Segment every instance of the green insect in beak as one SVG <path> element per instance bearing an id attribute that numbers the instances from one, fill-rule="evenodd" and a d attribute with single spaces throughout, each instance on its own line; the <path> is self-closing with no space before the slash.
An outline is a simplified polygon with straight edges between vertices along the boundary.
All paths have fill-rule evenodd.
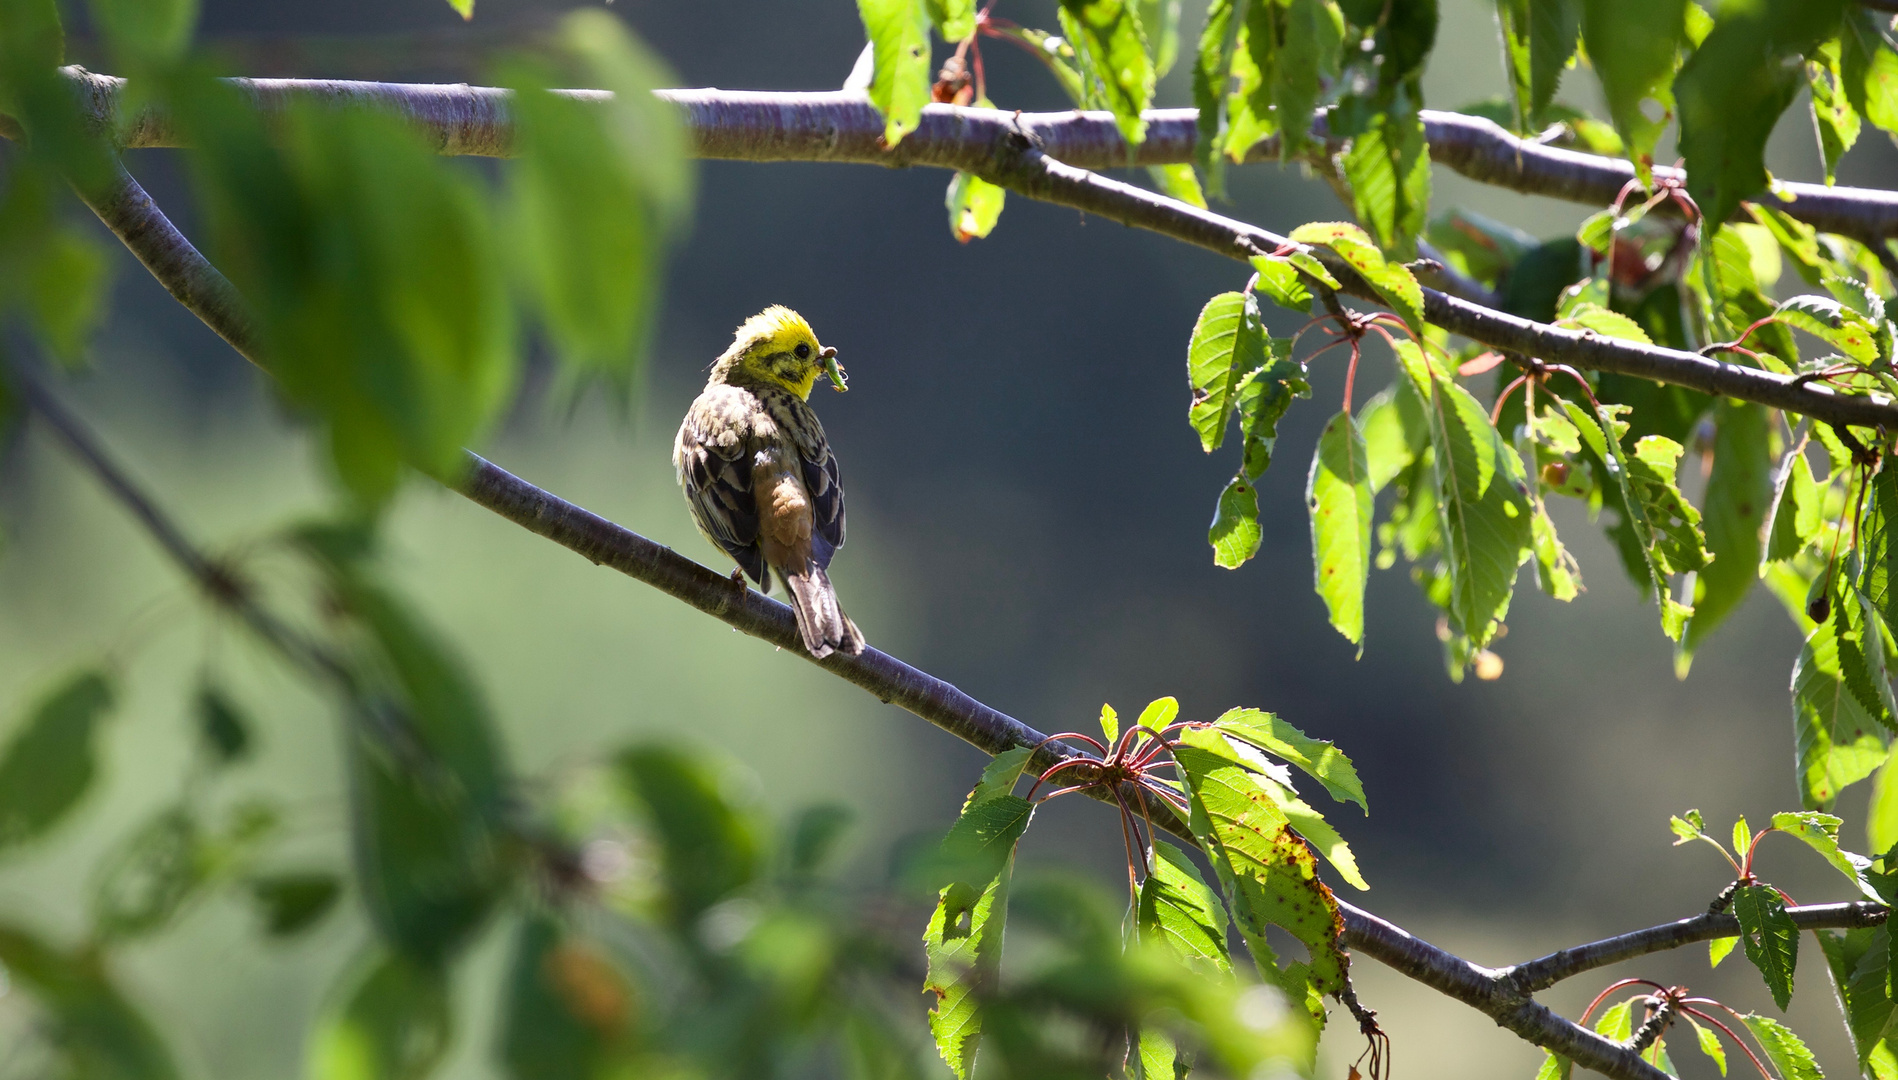
<path id="1" fill-rule="evenodd" d="M 833 347 L 825 347 L 818 356 L 824 361 L 824 370 L 837 392 L 846 392 L 848 388 L 848 375 L 837 359 L 837 350 Z"/>

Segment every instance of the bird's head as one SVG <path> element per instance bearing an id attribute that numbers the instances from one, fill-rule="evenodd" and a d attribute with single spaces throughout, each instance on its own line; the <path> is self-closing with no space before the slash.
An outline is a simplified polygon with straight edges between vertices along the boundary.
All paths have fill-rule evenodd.
<path id="1" fill-rule="evenodd" d="M 736 332 L 734 342 L 713 368 L 713 378 L 738 379 L 780 387 L 806 399 L 819 376 L 828 373 L 839 390 L 844 388 L 843 372 L 836 362 L 836 349 L 822 346 L 804 317 L 784 306 L 773 306 L 747 320 Z"/>

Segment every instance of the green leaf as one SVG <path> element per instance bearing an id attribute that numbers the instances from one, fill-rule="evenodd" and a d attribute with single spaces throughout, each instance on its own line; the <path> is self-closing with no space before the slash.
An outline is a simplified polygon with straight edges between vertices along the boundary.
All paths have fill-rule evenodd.
<path id="1" fill-rule="evenodd" d="M 1563 71 L 1576 52 L 1581 28 L 1581 0 L 1528 0 L 1530 33 L 1530 116 L 1537 117 L 1553 101 Z"/>
<path id="2" fill-rule="evenodd" d="M 1581 30 L 1586 52 L 1599 77 L 1612 119 L 1642 177 L 1666 120 L 1652 121 L 1643 111 L 1643 102 L 1652 99 L 1665 106 L 1671 106 L 1670 77 L 1674 70 L 1676 52 L 1684 40 L 1686 0 L 1581 0 Z"/>
<path id="3" fill-rule="evenodd" d="M 1242 4 L 1242 14 L 1231 56 L 1231 70 L 1238 83 L 1225 102 L 1226 125 L 1220 148 L 1226 158 L 1236 163 L 1244 160 L 1248 151 L 1262 139 L 1280 133 L 1278 115 L 1273 103 L 1273 88 L 1279 60 L 1279 42 L 1282 19 L 1278 4 L 1269 0 L 1253 0 Z"/>
<path id="4" fill-rule="evenodd" d="M 1409 383 L 1402 382 L 1373 396 L 1359 411 L 1357 423 L 1365 441 L 1367 480 L 1374 495 L 1379 492 L 1415 461 L 1419 448 L 1413 442 L 1397 399 L 1400 385 L 1407 392 Z"/>
<path id="5" fill-rule="evenodd" d="M 958 171 L 953 177 L 945 198 L 952 235 L 962 244 L 977 238 L 986 238 L 994 228 L 1004 207 L 1006 190 L 970 173 Z"/>
<path id="6" fill-rule="evenodd" d="M 1328 421 L 1322 433 L 1308 475 L 1306 498 L 1311 523 L 1315 590 L 1327 605 L 1332 625 L 1350 642 L 1361 645 L 1364 634 L 1364 596 L 1371 560 L 1372 492 L 1368 481 L 1366 443 L 1350 412 L 1341 412 Z"/>
<path id="7" fill-rule="evenodd" d="M 1841 70 L 1847 99 L 1860 115 L 1887 132 L 1898 131 L 1898 58 L 1881 30 L 1883 23 L 1875 12 L 1867 9 L 1848 14 L 1841 35 Z"/>
<path id="8" fill-rule="evenodd" d="M 1894 699 L 1887 670 L 1884 638 L 1877 614 L 1870 600 L 1849 583 L 1857 576 L 1857 555 L 1855 551 L 1848 556 L 1842 574 L 1834 578 L 1831 590 L 1833 598 L 1831 619 L 1838 644 L 1839 668 L 1848 690 L 1869 715 L 1888 729 L 1898 730 L 1898 700 Z"/>
<path id="9" fill-rule="evenodd" d="M 1256 287 L 1277 305 L 1292 312 L 1305 312 L 1310 305 L 1312 297 L 1303 275 L 1291 259 L 1283 256 L 1259 255 L 1251 257 L 1250 261 L 1258 275 Z"/>
<path id="10" fill-rule="evenodd" d="M 1783 1080 L 1823 1080 L 1823 1075 L 1811 1053 L 1800 1039 L 1786 1026 L 1768 1017 L 1749 1013 L 1744 1019 L 1748 1027 L 1779 1073 Z"/>
<path id="11" fill-rule="evenodd" d="M 1333 8 L 1322 0 L 1276 0 L 1258 4 L 1256 8 L 1279 16 L 1282 21 L 1282 33 L 1275 63 L 1270 67 L 1273 107 L 1281 140 L 1281 159 L 1288 161 L 1304 153 L 1309 142 L 1315 108 L 1323 91 L 1322 78 L 1334 69 L 1341 44 L 1341 29 Z"/>
<path id="12" fill-rule="evenodd" d="M 968 806 L 944 840 L 939 858 L 954 880 L 940 888 L 938 902 L 924 935 L 928 966 L 924 989 L 938 998 L 928 1020 L 939 1052 L 959 1080 L 970 1080 L 983 1027 L 982 998 L 993 986 L 1001 961 L 1014 848 L 1033 814 L 1033 805 L 1011 795 L 1000 795 Z"/>
<path id="13" fill-rule="evenodd" d="M 206 881 L 208 869 L 196 818 L 182 807 L 160 812 L 118 844 L 102 864 L 98 885 L 93 898 L 93 923 L 102 938 L 123 940 L 147 935 L 166 926 Z"/>
<path id="14" fill-rule="evenodd" d="M 1839 848 L 1838 832 L 1842 820 L 1835 816 L 1814 811 L 1776 813 L 1772 820 L 1773 827 L 1800 839 L 1809 845 L 1851 881 L 1857 882 L 1863 869 L 1858 857 L 1843 851 Z"/>
<path id="15" fill-rule="evenodd" d="M 49 1071 L 54 1075 L 119 1080 L 176 1080 L 179 1073 L 156 1029 L 119 993 L 97 949 L 65 953 L 26 931 L 0 924 L 0 962 L 14 986 L 31 994 L 46 1011 L 39 1025 L 58 1056 Z"/>
<path id="16" fill-rule="evenodd" d="M 319 1020 L 311 1039 L 309 1075 L 314 1080 L 421 1080 L 438 1065 L 449 1049 L 453 1032 L 451 1001 L 445 973 L 392 954 L 371 960 L 351 974 L 349 987 Z"/>
<path id="17" fill-rule="evenodd" d="M 1857 587 L 1873 604 L 1888 625 L 1898 625 L 1898 566 L 1898 500 L 1898 470 L 1885 469 L 1873 475 L 1861 530 L 1862 570 Z M 1812 518 L 1819 519 L 1823 493 L 1814 485 L 1810 500 Z M 1810 536 L 1818 535 L 1820 523 L 1815 520 Z"/>
<path id="18" fill-rule="evenodd" d="M 1138 0 L 1062 0 L 1059 13 L 1062 28 L 1077 52 L 1083 73 L 1102 103 L 1112 112 L 1123 137 L 1130 146 L 1143 142 L 1147 125 L 1142 115 L 1151 102 L 1157 75 L 1140 25 Z"/>
<path id="19" fill-rule="evenodd" d="M 472 19 L 475 0 L 448 0 L 449 6 L 462 16 L 465 20 Z"/>
<path id="20" fill-rule="evenodd" d="M 1818 624 L 1809 634 L 1794 669 L 1792 682 L 1797 768 L 1803 805 L 1809 808 L 1828 807 L 1845 787 L 1869 777 L 1887 757 L 1874 720 L 1848 689 L 1840 672 L 1838 643 L 1832 622 Z"/>
<path id="21" fill-rule="evenodd" d="M 1714 459 L 1703 503 L 1706 540 L 1711 559 L 1697 572 L 1693 614 L 1680 644 L 1681 653 L 1691 656 L 1711 632 L 1740 604 L 1756 581 L 1762 556 L 1762 522 L 1771 497 L 1770 476 L 1769 422 L 1766 407 L 1723 401 L 1716 409 Z"/>
<path id="22" fill-rule="evenodd" d="M 60 822 L 78 803 L 92 783 L 96 772 L 95 735 L 116 699 L 115 679 L 102 669 L 84 669 L 73 674 L 37 702 L 13 734 L 0 758 L 0 849 L 38 838 Z"/>
<path id="23" fill-rule="evenodd" d="M 89 235 L 69 227 L 50 229 L 44 239 L 28 257 L 25 286 L 32 324 L 42 344 L 67 366 L 78 366 L 85 358 L 88 342 L 102 321 L 110 292 L 111 266 L 103 247 Z"/>
<path id="24" fill-rule="evenodd" d="M 263 916 L 265 933 L 273 937 L 290 937 L 314 926 L 334 907 L 341 894 L 341 883 L 334 875 L 323 873 L 289 873 L 254 877 L 247 883 L 253 899 Z"/>
<path id="25" fill-rule="evenodd" d="M 1568 1059 L 1552 1054 L 1546 1054 L 1533 1080 L 1569 1080 L 1573 1073 L 1573 1065 Z"/>
<path id="26" fill-rule="evenodd" d="M 920 0 L 858 0 L 858 10 L 874 55 L 874 72 L 870 89 L 871 102 L 885 118 L 884 143 L 893 147 L 918 126 L 923 105 L 930 100 L 932 80 L 929 25 Z"/>
<path id="27" fill-rule="evenodd" d="M 930 19 L 946 42 L 958 43 L 969 38 L 976 32 L 976 0 L 926 0 L 926 8 Z"/>
<path id="28" fill-rule="evenodd" d="M 1670 829 L 1678 839 L 1675 845 L 1700 838 L 1704 833 L 1704 821 L 1697 810 L 1689 810 L 1685 816 L 1670 816 Z"/>
<path id="29" fill-rule="evenodd" d="M 169 62 L 179 57 L 189 45 L 198 14 L 198 0 L 89 0 L 88 7 L 94 29 L 107 40 L 120 66 L 128 72 L 138 72 L 150 64 Z"/>
<path id="30" fill-rule="evenodd" d="M 972 790 L 963 807 L 965 812 L 972 803 L 984 801 L 996 796 L 1010 794 L 1019 778 L 1032 759 L 1034 747 L 1016 747 L 994 756 L 985 767 L 978 785 Z"/>
<path id="31" fill-rule="evenodd" d="M 1883 854 L 1898 846 L 1898 767 L 1892 763 L 1898 760 L 1898 741 L 1894 741 L 1893 749 L 1875 775 L 1870 803 L 1866 815 L 1866 825 L 1869 850 Z"/>
<path id="32" fill-rule="evenodd" d="M 728 790 L 706 761 L 677 748 L 656 745 L 633 748 L 620 755 L 616 764 L 623 783 L 643 804 L 660 848 L 668 913 L 676 927 L 690 928 L 707 909 L 755 880 L 760 860 L 760 842 L 753 821 L 724 793 Z"/>
<path id="33" fill-rule="evenodd" d="M 1355 216 L 1369 227 L 1380 247 L 1401 259 L 1414 257 L 1416 238 L 1426 227 L 1431 188 L 1430 160 L 1420 110 L 1394 107 L 1375 116 L 1367 128 L 1355 135 L 1341 163 L 1351 191 Z M 1421 319 L 1420 310 L 1414 322 L 1407 311 L 1400 310 L 1415 329 Z"/>
<path id="34" fill-rule="evenodd" d="M 250 722 L 222 690 L 208 683 L 199 687 L 196 703 L 199 733 L 203 744 L 220 765 L 229 765 L 241 761 L 250 755 L 251 747 Z"/>
<path id="35" fill-rule="evenodd" d="M 1359 227 L 1346 223 L 1308 223 L 1294 230 L 1289 238 L 1296 243 L 1326 245 L 1337 253 L 1370 284 L 1385 304 L 1402 319 L 1415 335 L 1422 338 L 1424 325 L 1421 289 L 1412 273 L 1403 265 L 1386 261 L 1385 256 Z"/>
<path id="36" fill-rule="evenodd" d="M 467 467 L 463 446 L 478 440 L 510 398 L 518 373 L 515 312 L 487 197 L 471 172 L 437 155 L 412 126 L 390 114 L 311 101 L 287 108 L 266 123 L 234 88 L 191 80 L 172 87 L 173 110 L 182 131 L 198 148 L 189 158 L 221 267 L 254 307 L 264 363 L 290 401 L 326 422 L 331 461 L 346 488 L 367 506 L 378 506 L 393 493 L 403 463 L 451 482 Z"/>
<path id="37" fill-rule="evenodd" d="M 1260 975 L 1312 1010 L 1314 1022 L 1322 1026 L 1325 1015 L 1316 998 L 1337 993 L 1348 985 L 1347 962 L 1339 944 L 1343 924 L 1334 899 L 1317 879 L 1315 858 L 1302 839 L 1290 830 L 1286 813 L 1251 771 L 1224 755 L 1193 745 L 1181 745 L 1175 753 L 1191 802 L 1192 832 L 1211 861 Z M 1267 925 L 1278 925 L 1306 946 L 1311 962 L 1282 970 L 1266 936 Z"/>
<path id="38" fill-rule="evenodd" d="M 1239 400 L 1240 385 L 1248 374 L 1266 365 L 1268 344 L 1254 295 L 1230 292 L 1216 295 L 1202 308 L 1189 343 L 1188 371 L 1192 402 L 1189 408 L 1189 421 L 1199 435 L 1202 448 L 1209 453 L 1222 445 L 1232 413 Z"/>
<path id="39" fill-rule="evenodd" d="M 1709 945 L 1709 953 L 1710 967 L 1718 967 L 1719 965 L 1739 942 L 1739 937 L 1723 937 L 1710 940 Z"/>
<path id="40" fill-rule="evenodd" d="M 1750 851 L 1754 840 L 1750 827 L 1743 814 L 1736 819 L 1732 833 L 1732 841 L 1736 858 L 1744 859 Z"/>
<path id="41" fill-rule="evenodd" d="M 1319 781 L 1333 798 L 1341 802 L 1356 802 L 1368 815 L 1368 805 L 1362 785 L 1351 759 L 1329 741 L 1313 739 L 1272 713 L 1254 709 L 1231 709 L 1214 721 L 1213 727 L 1221 732 L 1288 762 Z"/>
<path id="42" fill-rule="evenodd" d="M 1119 739 L 1119 721 L 1117 712 L 1108 704 L 1104 703 L 1102 709 L 1099 720 L 1100 726 L 1106 743 L 1111 746 Z M 1008 792 L 994 792 L 998 794 Z"/>
<path id="43" fill-rule="evenodd" d="M 1282 339 L 1264 338 L 1266 365 L 1242 377 L 1238 389 L 1235 410 L 1239 418 L 1243 447 L 1241 476 L 1256 481 L 1269 467 L 1278 436 L 1278 424 L 1296 397 L 1309 397 L 1310 389 L 1303 365 L 1291 359 L 1291 341 Z"/>
<path id="44" fill-rule="evenodd" d="M 1428 365 L 1416 345 L 1402 341 L 1396 350 L 1403 370 L 1426 407 L 1449 587 L 1447 608 L 1456 630 L 1468 636 L 1475 649 L 1486 646 L 1507 612 L 1519 566 L 1532 554 L 1533 516 L 1520 459 L 1490 423 L 1488 412 L 1467 391 Z"/>
<path id="45" fill-rule="evenodd" d="M 1210 0 L 1201 34 L 1198 40 L 1192 77 L 1192 93 L 1196 111 L 1196 139 L 1194 159 L 1211 193 L 1224 197 L 1224 156 L 1222 152 L 1228 123 L 1227 90 L 1231 75 L 1235 42 L 1240 23 L 1233 18 L 1235 0 Z"/>
<path id="46" fill-rule="evenodd" d="M 1558 324 L 1591 331 L 1602 336 L 1633 341 L 1643 344 L 1652 344 L 1650 337 L 1634 320 L 1620 313 L 1590 302 L 1582 302 L 1564 312 Z"/>
<path id="47" fill-rule="evenodd" d="M 1689 191 L 1708 220 L 1725 221 L 1744 200 L 1765 189 L 1769 178 L 1763 161 L 1766 139 L 1803 84 L 1801 58 L 1837 31 L 1848 0 L 1803 0 L 1797 3 L 1722 5 L 1712 31 L 1682 66 L 1673 84 L 1680 117 L 1680 149 L 1686 161 Z M 1590 40 L 1589 54 L 1600 70 L 1607 62 Z"/>
<path id="48" fill-rule="evenodd" d="M 1873 322 L 1860 313 L 1830 298 L 1807 295 L 1790 298 L 1779 305 L 1774 314 L 1778 321 L 1818 337 L 1858 363 L 1869 364 L 1878 359 L 1877 329 Z"/>
<path id="49" fill-rule="evenodd" d="M 1179 703 L 1175 697 L 1165 696 L 1154 700 L 1147 705 L 1136 720 L 1136 726 L 1143 727 L 1155 732 L 1161 731 L 1175 722 L 1180 710 Z"/>
<path id="50" fill-rule="evenodd" d="M 1607 1009 L 1596 1022 L 1596 1031 L 1610 1041 L 1625 1042 L 1632 1036 L 1632 1007 L 1630 1002 L 1622 1001 Z"/>
<path id="51" fill-rule="evenodd" d="M 1497 16 L 1503 39 L 1505 72 L 1510 85 L 1510 122 L 1506 126 L 1518 134 L 1530 132 L 1534 110 L 1531 101 L 1531 34 L 1529 0 L 1496 0 Z"/>
<path id="52" fill-rule="evenodd" d="M 564 930 L 558 921 L 542 914 L 525 917 L 517 931 L 504 987 L 498 1055 L 507 1075 L 518 1080 L 589 1080 L 612 1075 L 637 1074 L 632 1060 L 634 992 L 623 975 L 594 948 Z"/>
<path id="53" fill-rule="evenodd" d="M 1258 521 L 1258 509 L 1255 488 L 1241 477 L 1235 477 L 1228 484 L 1219 498 L 1215 519 L 1209 529 L 1208 538 L 1215 552 L 1215 565 L 1228 569 L 1236 569 L 1257 554 L 1262 542 L 1262 530 Z"/>
<path id="54" fill-rule="evenodd" d="M 809 885 L 833 863 L 843 838 L 854 821 L 856 813 L 849 805 L 833 802 L 823 802 L 804 808 L 796 814 L 789 829 L 784 854 L 784 871 L 786 880 L 797 885 Z"/>
<path id="55" fill-rule="evenodd" d="M 1139 22 L 1148 45 L 1156 79 L 1165 77 L 1177 59 L 1182 0 L 1139 0 L 1138 7 Z M 973 0 L 967 0 L 969 6 L 973 8 Z"/>
<path id="56" fill-rule="evenodd" d="M 1189 164 L 1147 165 L 1148 174 L 1156 190 L 1174 199 L 1205 210 L 1208 204 L 1193 166 Z"/>
<path id="57" fill-rule="evenodd" d="M 1650 551 L 1660 573 L 1667 575 L 1699 570 L 1708 565 L 1710 558 L 1700 526 L 1700 514 L 1680 492 L 1676 477 L 1682 446 L 1665 436 L 1651 435 L 1636 441 L 1633 456 L 1627 459 L 1629 488 L 1643 508 L 1654 539 Z"/>
<path id="58" fill-rule="evenodd" d="M 594 10 L 576 12 L 563 19 L 554 41 L 587 86 L 613 91 L 609 101 L 582 100 L 546 92 L 574 77 L 549 65 L 514 64 L 507 79 L 515 87 L 516 155 L 507 172 L 511 212 L 510 251 L 557 353 L 577 378 L 603 374 L 623 393 L 634 384 L 659 308 L 663 248 L 668 236 L 679 233 L 691 203 L 692 174 L 685 134 L 677 110 L 653 97 L 652 89 L 677 83 L 661 62 L 608 13 Z"/>
<path id="59" fill-rule="evenodd" d="M 1765 530 L 1769 538 L 1761 566 L 1762 574 L 1766 563 L 1783 561 L 1793 558 L 1817 536 L 1822 525 L 1820 493 L 1802 447 L 1788 452 L 1777 473 Z M 1868 526 L 1864 550 L 1868 572 L 1872 569 L 1871 556 L 1875 550 L 1870 541 L 1871 532 Z M 1867 525 L 1871 523 L 1872 515 L 1868 512 Z"/>
<path id="60" fill-rule="evenodd" d="M 1143 938 L 1161 942 L 1182 960 L 1228 974 L 1232 971 L 1227 941 L 1227 913 L 1217 893 L 1207 886 L 1189 857 L 1172 843 L 1154 838 L 1152 870 L 1140 889 L 1137 920 Z"/>
<path id="61" fill-rule="evenodd" d="M 1850 99 L 1841 65 L 1841 43 L 1837 39 L 1820 44 L 1805 66 L 1811 111 L 1824 162 L 1827 185 L 1834 183 L 1838 160 L 1856 143 L 1861 127 L 1859 114 Z"/>

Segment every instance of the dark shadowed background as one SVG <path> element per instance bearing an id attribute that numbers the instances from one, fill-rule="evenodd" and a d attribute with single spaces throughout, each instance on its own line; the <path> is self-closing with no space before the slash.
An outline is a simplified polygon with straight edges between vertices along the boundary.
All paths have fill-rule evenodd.
<path id="1" fill-rule="evenodd" d="M 959 246 L 946 225 L 940 171 L 705 162 L 693 230 L 672 259 L 648 380 L 629 421 L 595 400 L 568 414 L 533 392 L 482 452 L 543 486 L 716 565 L 690 526 L 666 461 L 673 427 L 736 323 L 771 302 L 797 307 L 850 367 L 853 392 L 816 398 L 850 490 L 850 544 L 833 571 L 845 602 L 874 643 L 1044 730 L 1090 726 L 1104 701 L 1126 713 L 1169 693 L 1199 720 L 1237 704 L 1268 708 L 1353 755 L 1374 814 L 1331 808 L 1374 889 L 1357 901 L 1419 935 L 1493 965 L 1697 911 L 1728 880 L 1712 851 L 1670 849 L 1666 815 L 1697 805 L 1717 827 L 1795 807 L 1788 680 L 1799 638 L 1770 597 L 1757 592 L 1678 682 L 1656 618 L 1579 512 L 1559 515 L 1589 591 L 1564 607 L 1521 582 L 1496 683 L 1448 681 L 1428 609 L 1401 568 L 1372 575 L 1364 657 L 1331 631 L 1313 590 L 1302 488 L 1312 446 L 1342 387 L 1338 352 L 1318 362 L 1314 400 L 1293 408 L 1260 496 L 1267 538 L 1258 559 L 1237 572 L 1215 569 L 1204 531 L 1232 460 L 1207 460 L 1185 422 L 1184 345 L 1200 305 L 1245 281 L 1241 266 L 1154 236 L 1012 196 L 994 237 Z M 639 738 L 665 735 L 712 744 L 748 765 L 772 807 L 836 797 L 860 810 L 857 871 L 867 886 L 882 880 L 893 845 L 946 827 L 982 756 L 913 717 L 422 482 L 411 483 L 396 512 L 391 574 L 472 661 L 498 707 L 519 767 L 540 774 Z M 237 786 L 289 800 L 297 856 L 340 863 L 346 847 L 332 724 L 323 707 L 234 638 L 176 614 L 193 606 L 177 578 L 87 478 L 31 437 L 3 481 L 8 547 L 0 561 L 0 694 L 19 702 L 76 656 L 106 654 L 125 666 L 129 701 L 110 734 L 109 787 L 55 845 L 0 865 L 0 910 L 56 933 L 75 930 L 93 857 L 177 784 L 194 659 L 208 648 L 262 722 L 266 752 Z M 326 504 L 323 454 L 280 412 L 259 375 L 181 309 L 128 257 L 121 260 L 116 312 L 77 400 L 145 480 L 206 541 L 236 544 Z M 244 910 L 220 901 L 127 959 L 125 976 L 195 1072 L 218 1078 L 293 1074 L 320 992 L 369 932 L 354 911 L 294 945 L 260 946 Z M 541 27 L 563 4 L 484 0 L 466 25 L 440 0 L 206 0 L 202 29 L 248 74 L 478 80 L 482 65 L 464 59 Z M 863 40 L 849 0 L 622 0 L 613 8 L 668 60 L 683 86 L 817 90 L 841 84 Z M 1359 994 L 1389 1022 L 1401 1079 L 1530 1076 L 1541 1055 L 1486 1020 L 1361 961 Z M 1443 0 L 1443 24 L 1426 83 L 1431 105 L 1452 108 L 1504 89 L 1491 4 Z M 1025 843 L 1028 865 L 1071 864 L 1115 880 L 1120 838 L 1101 807 L 1072 799 L 1047 809 Z M 1273 165 L 1234 170 L 1230 212 L 1278 230 L 1344 213 L 1325 185 Z M 1571 230 L 1588 209 L 1482 188 L 1439 171 L 1435 208 L 1463 204 L 1546 236 Z M 1835 1073 L 1853 1071 L 1817 948 L 1807 941 L 1791 1020 Z M 1710 974 L 1697 947 L 1625 972 L 1694 985 L 1745 1008 L 1773 1009 L 1756 975 L 1739 959 Z M 492 941 L 470 961 L 454 1076 L 489 1076 L 487 1004 L 500 953 Z M 1003 107 L 1060 108 L 1059 90 L 1030 59 L 990 43 L 990 95 Z M 1846 898 L 1815 856 L 1790 842 L 1762 858 L 1765 873 L 1804 902 Z M 188 232 L 194 217 L 171 152 L 139 151 L 131 166 Z M 1818 166 L 1803 103 L 1786 115 L 1772 161 L 1782 177 L 1814 178 Z M 1868 134 L 1841 182 L 1888 176 L 1894 152 Z M 998 15 L 1051 26 L 1053 0 L 1000 0 Z M 1605 972 L 1546 995 L 1572 1013 L 1612 977 Z M 1359 1046 L 1340 1031 L 1324 1071 L 1338 1077 Z M 1598 108 L 1592 78 L 1571 74 L 1566 97 Z M 1162 85 L 1161 105 L 1185 104 L 1184 69 Z M 1859 796 L 1847 799 L 1850 845 L 1863 847 Z M 1374 355 L 1359 400 L 1389 376 Z M 1688 1076 L 1712 1073 L 1677 1047 Z"/>

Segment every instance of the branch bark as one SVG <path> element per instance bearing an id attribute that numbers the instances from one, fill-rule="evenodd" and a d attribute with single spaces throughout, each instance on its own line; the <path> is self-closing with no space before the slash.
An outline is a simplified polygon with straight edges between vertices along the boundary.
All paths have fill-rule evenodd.
<path id="1" fill-rule="evenodd" d="M 1088 114 L 1011 114 L 990 110 L 930 105 L 918 129 L 892 149 L 882 145 L 883 121 L 862 96 L 851 92 L 780 93 L 692 90 L 661 92 L 684 109 L 700 156 L 758 161 L 817 161 L 929 166 L 969 171 L 1018 193 L 1173 237 L 1237 260 L 1290 243 L 1277 234 L 1078 167 L 1074 160 L 1127 160 L 1113 126 Z M 1427 287 L 1423 289 L 1425 317 L 1438 326 L 1484 344 L 1586 369 L 1634 375 L 1812 416 L 1833 423 L 1898 429 L 1898 403 L 1883 395 L 1845 395 L 1825 386 L 1691 353 L 1536 323 Z M 513 143 L 504 90 L 475 87 L 298 80 L 239 80 L 261 110 L 278 110 L 297 97 L 398 109 L 431 134 L 443 153 L 506 154 Z M 1147 144 L 1160 159 L 1190 154 L 1188 110 L 1165 110 Z M 125 145 L 177 146 L 178 136 L 163 113 L 147 111 L 124 126 Z M 76 72 L 93 110 L 110 117 L 120 79 Z M 1317 253 L 1353 296 L 1377 302 L 1377 296 L 1342 260 L 1319 248 Z M 1893 222 L 1898 227 L 1898 196 L 1888 196 Z M 1582 159 L 1588 156 L 1537 148 L 1543 152 Z M 563 91 L 597 98 L 598 91 Z"/>
<path id="2" fill-rule="evenodd" d="M 532 485 L 470 452 L 468 473 L 456 489 L 472 501 L 593 561 L 626 573 L 732 626 L 820 666 L 992 754 L 1020 746 L 1039 747 L 1038 765 L 1083 755 L 934 677 L 873 648 L 856 657 L 837 654 L 816 661 L 804 650 L 790 609 L 656 543 Z M 1514 969 L 1486 969 L 1423 941 L 1376 916 L 1341 900 L 1346 945 L 1482 1012 L 1530 1042 L 1616 1080 L 1664 1080 L 1665 1074 L 1640 1059 L 1636 1050 L 1584 1029 L 1535 1001 L 1525 987 L 1540 980 L 1543 987 L 1586 969 L 1731 931 L 1731 917 L 1701 917 L 1662 927 L 1572 949 Z M 241 297 L 227 279 L 183 236 L 128 173 L 108 190 L 88 198 L 90 206 L 176 298 L 248 359 L 262 367 L 253 324 Z M 988 161 L 981 170 L 1035 197 L 1127 218 L 1223 253 L 1239 253 L 1241 244 L 1279 245 L 1281 237 L 1052 160 L 1012 129 L 1010 151 Z M 1510 335 L 1613 349 L 1611 343 L 1516 319 L 1496 324 Z M 1856 909 L 1870 905 L 1832 905 L 1824 909 L 1793 909 L 1806 925 L 1868 925 L 1876 916 Z M 1428 292 L 1430 309 L 1455 315 L 1472 304 Z M 1152 820 L 1190 842 L 1190 833 L 1163 810 Z M 1488 311 L 1484 318 L 1509 320 Z"/>

